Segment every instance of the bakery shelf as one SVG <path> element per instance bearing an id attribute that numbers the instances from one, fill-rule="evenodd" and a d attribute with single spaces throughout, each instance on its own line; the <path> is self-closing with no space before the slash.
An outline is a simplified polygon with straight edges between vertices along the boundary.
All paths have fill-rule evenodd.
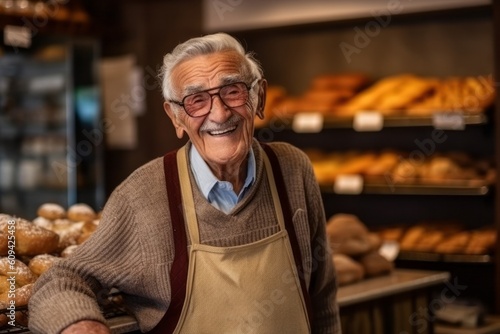
<path id="1" fill-rule="evenodd" d="M 28 125 L 18 126 L 12 125 L 14 126 L 0 126 L 0 139 L 13 139 L 19 136 L 46 136 L 47 134 L 54 135 L 58 135 L 64 137 L 66 134 L 66 128 L 62 125 L 50 125 L 45 126 L 39 125 Z"/>
<path id="2" fill-rule="evenodd" d="M 488 254 L 447 254 L 428 252 L 406 251 L 400 251 L 398 256 L 398 260 L 414 261 L 433 262 L 442 262 L 465 263 L 492 263 L 493 261 L 492 256 Z"/>
<path id="3" fill-rule="evenodd" d="M 347 306 L 380 298 L 437 285 L 441 284 L 449 280 L 450 276 L 449 272 L 437 271 L 429 271 L 402 269 L 395 269 L 391 274 L 387 275 L 363 280 L 359 282 L 344 286 L 339 288 L 337 296 L 338 303 L 341 308 Z"/>
<path id="4" fill-rule="evenodd" d="M 467 113 L 458 111 L 456 112 L 437 112 L 431 115 L 419 116 L 407 116 L 403 115 L 385 116 L 379 115 L 381 124 L 377 125 L 372 124 L 370 120 L 365 122 L 358 131 L 378 131 L 384 128 L 397 127 L 434 127 L 449 130 L 461 130 L 468 125 L 482 125 L 488 123 L 488 118 L 485 112 L 477 113 Z M 295 131 L 301 133 L 313 133 L 322 131 L 324 129 L 355 128 L 356 116 L 352 117 L 336 117 L 313 112 L 305 112 L 290 116 L 277 115 L 269 121 L 269 124 L 277 123 Z M 261 128 L 268 126 L 268 124 L 261 126 Z M 372 113 L 377 115 L 377 110 Z M 371 129 L 374 125 L 375 129 Z"/>
<path id="5" fill-rule="evenodd" d="M 337 194 L 341 195 L 346 194 L 362 194 L 385 195 L 428 195 L 461 196 L 482 196 L 487 195 L 490 191 L 490 186 L 485 184 L 469 185 L 465 183 L 461 183 L 442 185 L 416 184 L 400 184 L 378 183 L 364 183 L 358 192 L 354 192 L 340 190 L 336 190 L 333 184 L 330 185 L 322 184 L 320 186 L 321 191 L 326 194 Z"/>

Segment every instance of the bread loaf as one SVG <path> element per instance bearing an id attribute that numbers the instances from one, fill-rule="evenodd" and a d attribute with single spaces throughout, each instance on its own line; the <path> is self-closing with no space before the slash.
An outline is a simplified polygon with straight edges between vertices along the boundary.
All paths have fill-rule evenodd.
<path id="1" fill-rule="evenodd" d="M 345 255 L 341 254 L 333 254 L 333 261 L 336 273 L 338 285 L 341 286 L 356 282 L 362 280 L 364 277 L 364 270 L 362 265 L 355 261 L 351 258 Z"/>

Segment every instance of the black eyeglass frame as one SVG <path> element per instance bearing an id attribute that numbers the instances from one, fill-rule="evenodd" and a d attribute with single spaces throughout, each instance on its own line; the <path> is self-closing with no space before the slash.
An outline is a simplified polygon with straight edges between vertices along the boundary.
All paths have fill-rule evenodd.
<path id="1" fill-rule="evenodd" d="M 250 85 L 246 83 L 241 81 L 229 83 L 219 86 L 200 91 L 184 96 L 181 101 L 169 100 L 167 101 L 182 107 L 188 116 L 195 118 L 203 117 L 209 114 L 212 108 L 213 102 L 213 96 L 218 96 L 224 105 L 229 108 L 236 108 L 241 106 L 245 104 L 248 100 L 249 94 L 247 100 L 240 105 L 231 107 L 227 105 L 220 95 L 221 89 L 225 87 L 237 84 L 242 84 L 246 87 L 248 95 L 251 90 L 261 79 L 257 78 L 252 81 Z M 208 93 L 210 97 L 210 107 L 207 112 L 201 115 L 193 116 L 186 110 L 184 102 L 186 98 L 201 93 Z M 209 93 L 209 91 L 216 90 L 217 88 L 217 92 L 213 93 Z"/>

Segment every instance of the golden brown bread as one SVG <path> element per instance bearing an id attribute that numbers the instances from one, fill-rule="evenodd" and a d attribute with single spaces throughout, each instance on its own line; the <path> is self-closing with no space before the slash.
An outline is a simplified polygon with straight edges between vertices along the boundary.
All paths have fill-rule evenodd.
<path id="1" fill-rule="evenodd" d="M 36 277 L 31 271 L 28 266 L 19 260 L 15 259 L 13 260 L 3 256 L 0 260 L 0 275 L 7 277 L 14 275 L 11 273 L 15 272 L 15 282 L 16 286 L 23 286 L 28 284 L 35 283 Z"/>
<path id="2" fill-rule="evenodd" d="M 492 228 L 487 229 L 474 231 L 471 234 L 470 240 L 464 250 L 464 254 L 488 254 L 493 251 L 497 241 L 497 234 L 496 230 Z"/>
<path id="3" fill-rule="evenodd" d="M 384 275 L 390 273 L 394 268 L 394 264 L 381 255 L 377 251 L 372 251 L 362 256 L 358 259 L 359 263 L 363 266 L 366 277 L 372 277 Z"/>
<path id="4" fill-rule="evenodd" d="M 15 225 L 15 250 L 16 256 L 32 256 L 45 253 L 52 253 L 56 251 L 59 242 L 59 238 L 57 234 L 44 228 L 39 227 L 28 221 L 17 217 Z M 7 234 L 9 228 L 8 224 L 0 224 L 0 231 Z"/>
<path id="5" fill-rule="evenodd" d="M 66 214 L 66 210 L 60 205 L 55 203 L 43 203 L 37 210 L 38 217 L 39 216 L 45 218 L 49 220 L 52 220 L 65 218 Z"/>
<path id="6" fill-rule="evenodd" d="M 366 253 L 372 250 L 373 244 L 370 238 L 368 229 L 366 227 L 356 216 L 348 214 L 336 214 L 329 219 L 327 223 L 327 234 L 333 252 L 337 254 L 343 254 L 351 256 L 358 256 Z"/>
<path id="7" fill-rule="evenodd" d="M 38 276 L 42 275 L 45 272 L 57 262 L 61 260 L 61 258 L 48 254 L 41 254 L 32 258 L 29 262 L 28 266 L 32 273 Z"/>
<path id="8" fill-rule="evenodd" d="M 68 219 L 74 222 L 89 221 L 96 219 L 96 212 L 88 205 L 84 203 L 79 203 L 71 205 L 68 209 L 67 214 Z"/>
<path id="9" fill-rule="evenodd" d="M 471 237 L 471 233 L 468 231 L 462 231 L 451 236 L 444 240 L 439 244 L 435 248 L 435 252 L 447 254 L 462 254 L 469 241 Z"/>
<path id="10" fill-rule="evenodd" d="M 338 285 L 341 286 L 345 285 L 359 281 L 364 278 L 364 269 L 362 265 L 355 261 L 351 258 L 345 255 L 341 254 L 333 254 L 332 258 L 334 265 L 337 278 Z"/>

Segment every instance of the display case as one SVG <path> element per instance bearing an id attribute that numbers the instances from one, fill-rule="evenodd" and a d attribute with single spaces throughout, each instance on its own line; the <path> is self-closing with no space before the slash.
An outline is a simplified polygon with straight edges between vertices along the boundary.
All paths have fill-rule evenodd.
<path id="1" fill-rule="evenodd" d="M 327 217 L 340 213 L 356 214 L 373 231 L 396 225 L 408 227 L 420 222 L 439 228 L 456 221 L 464 230 L 473 232 L 489 228 L 494 238 L 498 235 L 500 199 L 497 189 L 499 152 L 498 141 L 498 105 L 490 106 L 478 113 L 469 113 L 465 110 L 438 110 L 424 116 L 384 115 L 379 111 L 377 119 L 383 119 L 374 126 L 373 118 L 364 119 L 367 128 L 358 128 L 359 115 L 352 117 L 326 116 L 310 108 L 292 116 L 279 115 L 268 123 L 256 129 L 255 136 L 260 140 L 286 141 L 314 154 L 319 150 L 329 153 L 361 152 L 378 153 L 388 150 L 406 153 L 399 156 L 406 158 L 413 152 L 428 157 L 451 154 L 466 155 L 473 162 L 487 161 L 492 176 L 446 182 L 415 182 L 395 183 L 389 178 L 367 178 L 361 173 L 348 174 L 333 181 L 320 183 Z M 495 4 L 461 9 L 409 14 L 402 12 L 389 17 L 390 23 L 375 31 L 370 29 L 380 21 L 377 16 L 358 17 L 311 24 L 300 23 L 277 27 L 236 31 L 236 36 L 253 50 L 262 63 L 269 83 L 285 87 L 290 95 L 299 96 L 310 87 L 311 80 L 316 75 L 326 73 L 364 73 L 377 79 L 400 74 L 414 74 L 425 77 L 443 78 L 456 77 L 481 77 L 494 75 L 499 62 L 494 55 L 495 33 L 498 17 L 493 16 Z M 444 270 L 450 272 L 451 278 L 468 287 L 459 298 L 481 304 L 490 312 L 498 312 L 500 289 L 497 273 L 499 273 L 498 244 L 486 254 L 469 255 L 457 253 L 415 252 L 401 251 L 396 261 L 397 267 L 427 270 Z M 430 146 L 423 148 L 417 143 L 429 143 L 437 132 L 447 139 L 433 143 L 431 152 L 427 152 Z M 347 59 L 339 46 L 347 44 L 358 47 Z M 377 115 L 377 109 L 359 110 L 359 114 L 367 112 Z M 366 43 L 361 46 L 362 32 Z M 332 172 L 338 167 L 333 163 Z"/>
<path id="2" fill-rule="evenodd" d="M 29 48 L 11 44 L 3 31 L 4 38 L 0 46 L 0 211 L 29 219 L 35 219 L 37 209 L 42 203 L 53 202 L 66 207 L 77 202 L 84 202 L 99 210 L 104 200 L 103 158 L 104 132 L 102 126 L 99 84 L 96 65 L 100 48 L 96 40 L 88 38 L 75 38 L 41 35 L 31 36 Z"/>

